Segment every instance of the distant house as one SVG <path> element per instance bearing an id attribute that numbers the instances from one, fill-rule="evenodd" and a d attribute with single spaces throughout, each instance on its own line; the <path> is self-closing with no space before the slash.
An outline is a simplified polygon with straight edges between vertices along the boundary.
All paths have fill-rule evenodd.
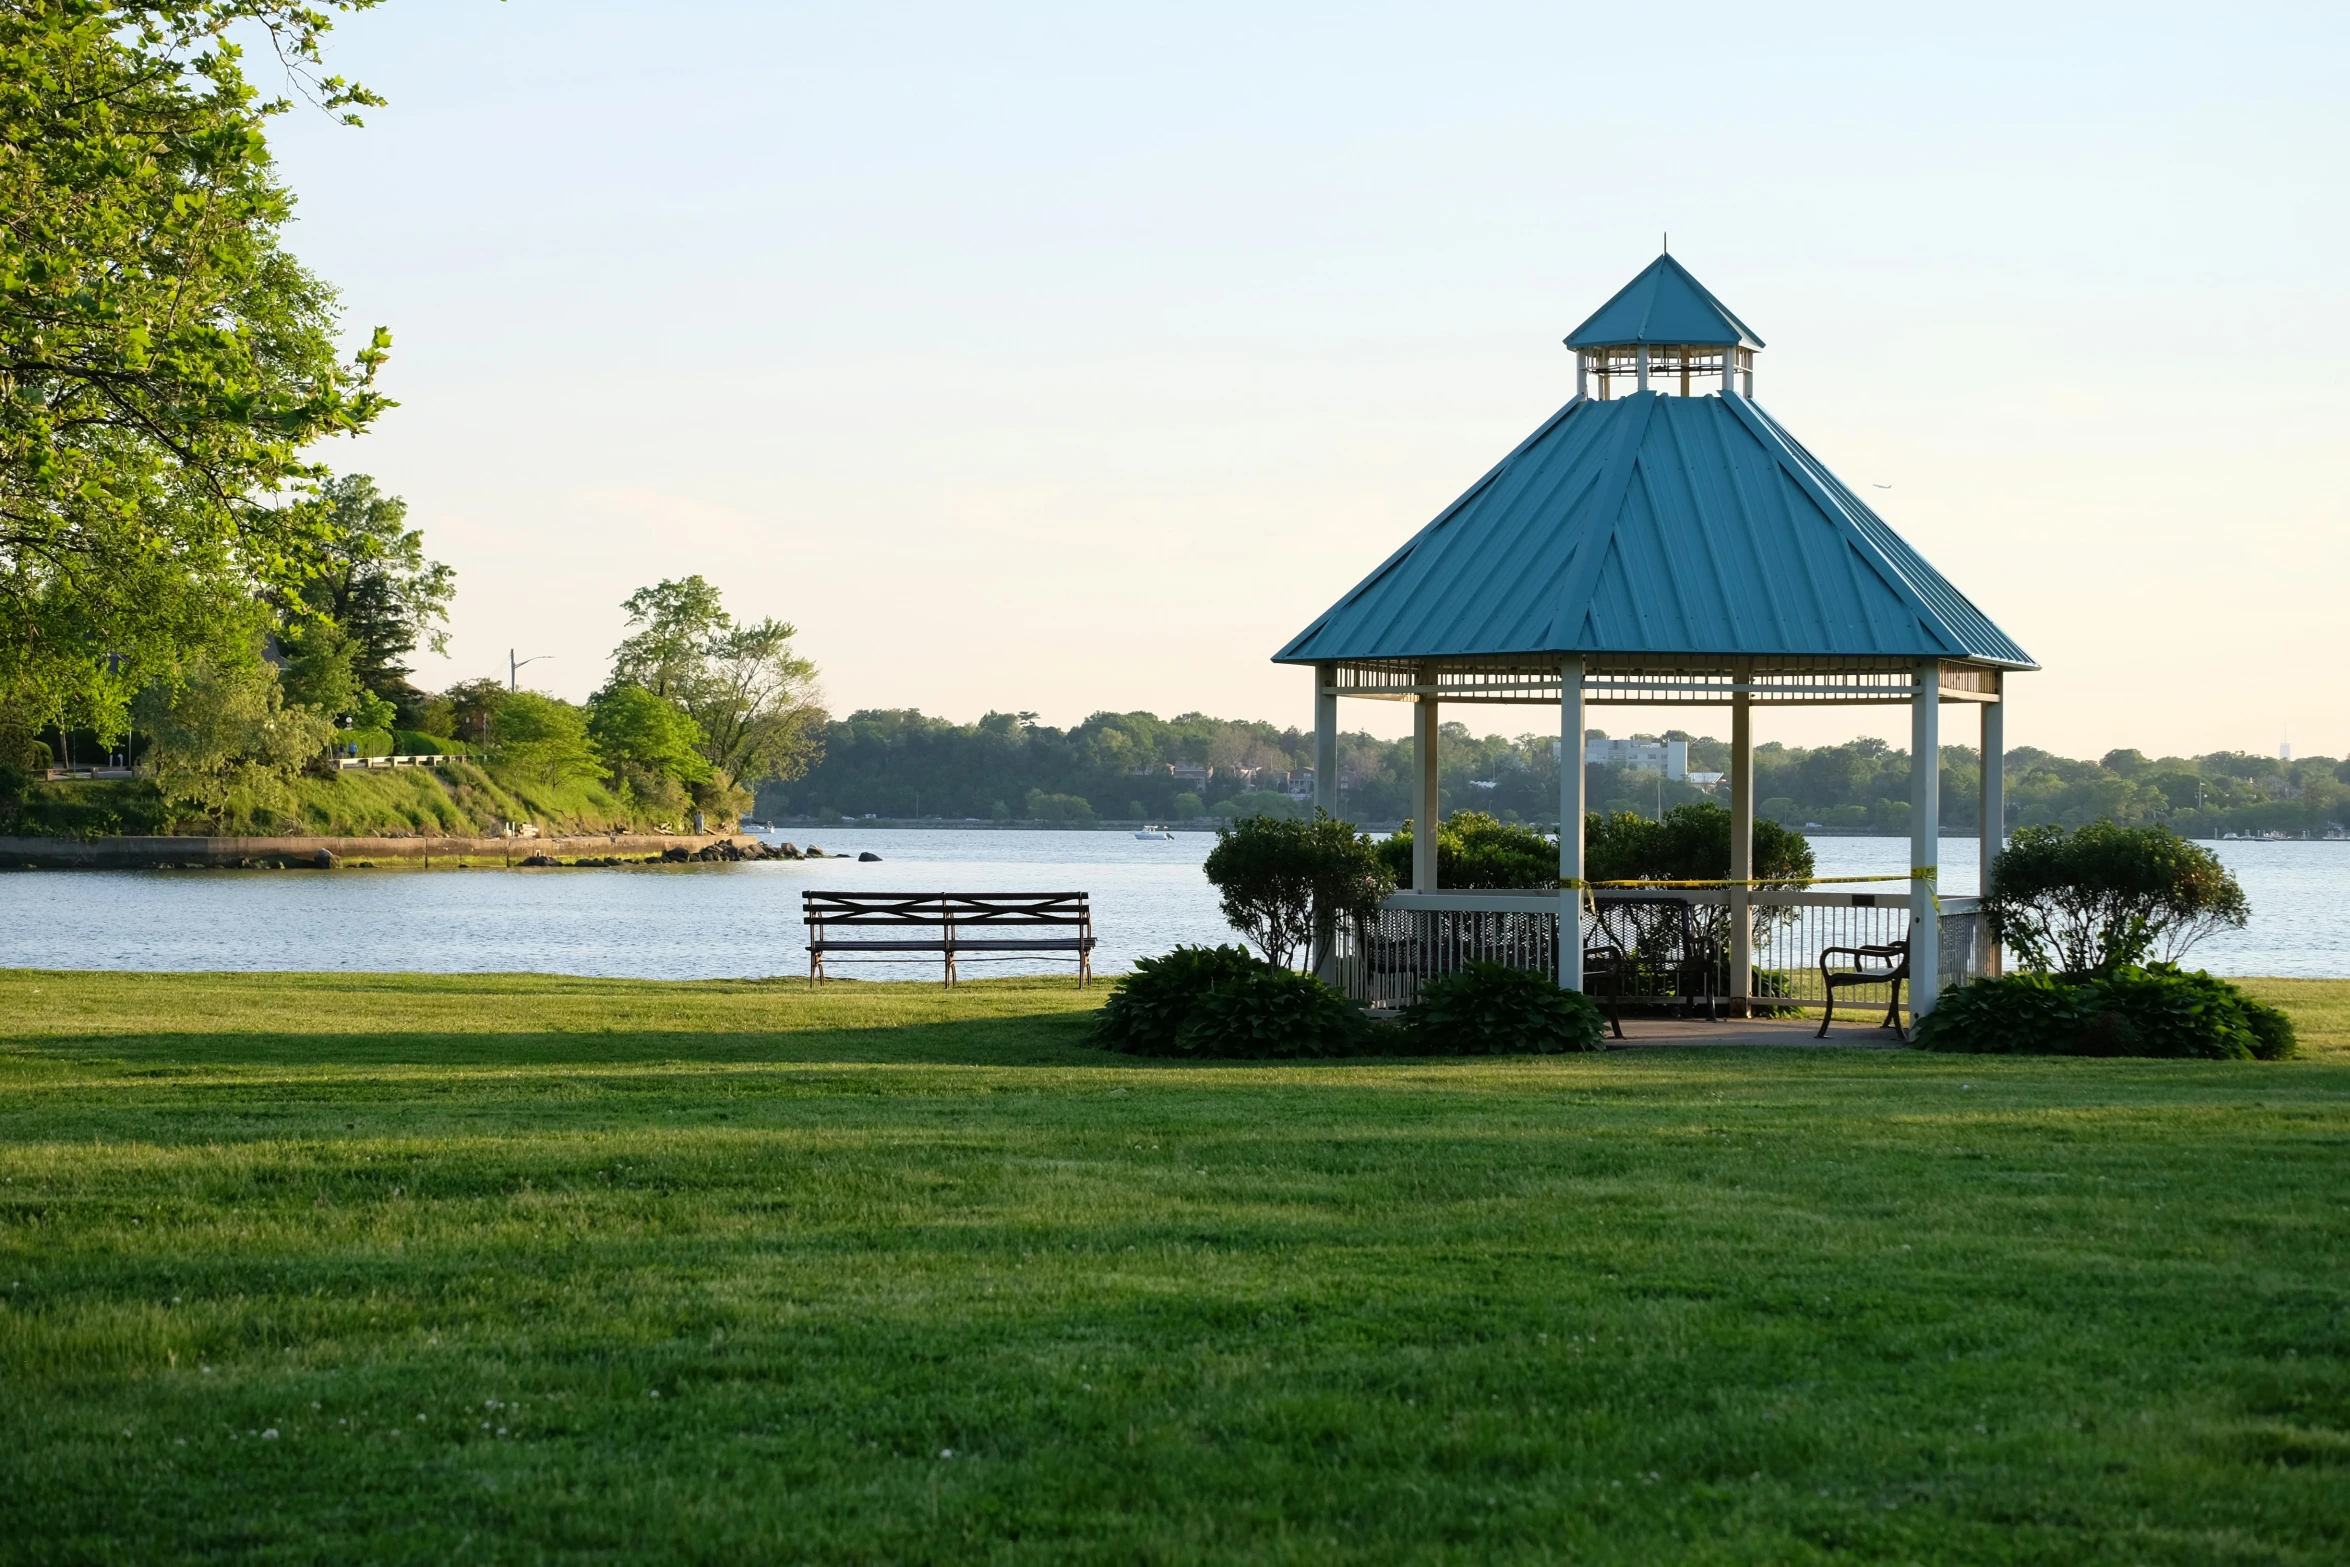
<path id="1" fill-rule="evenodd" d="M 1680 740 L 1586 739 L 1586 765 L 1612 766 L 1629 770 L 1662 773 L 1667 779 L 1682 780 L 1688 776 L 1688 742 Z"/>
<path id="2" fill-rule="evenodd" d="M 1133 770 L 1133 776 L 1170 776 L 1180 789 L 1203 793 L 1213 774 L 1213 769 L 1207 766 L 1187 763 L 1144 763 Z"/>

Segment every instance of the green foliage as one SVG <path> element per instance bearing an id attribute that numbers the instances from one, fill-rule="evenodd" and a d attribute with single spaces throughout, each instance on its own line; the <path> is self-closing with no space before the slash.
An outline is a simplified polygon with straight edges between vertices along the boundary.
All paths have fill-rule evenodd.
<path id="1" fill-rule="evenodd" d="M 320 549 L 292 607 L 290 622 L 321 622 L 337 630 L 349 652 L 348 667 L 358 685 L 382 697 L 405 692 L 409 667 L 402 659 L 420 644 L 445 651 L 447 610 L 456 590 L 453 569 L 424 555 L 422 532 L 405 527 L 406 502 L 380 494 L 369 476 L 356 474 L 329 479 L 318 489 L 327 527 Z"/>
<path id="2" fill-rule="evenodd" d="M 1214 814 L 1227 819 L 1257 816 L 1303 820 L 1309 815 L 1312 808 L 1279 791 L 1252 788 L 1218 801 Z"/>
<path id="3" fill-rule="evenodd" d="M 2078 979 L 2108 974 L 2156 958 L 2173 963 L 2203 937 L 2223 928 L 2243 928 L 2248 918 L 2248 905 L 2239 885 L 2212 852 L 2161 827 L 2130 828 L 2094 822 L 2074 832 L 2055 826 L 2021 829 L 1994 862 L 1991 889 L 1982 906 L 1994 934 L 2024 966 Z"/>
<path id="4" fill-rule="evenodd" d="M 339 357 L 333 293 L 280 246 L 293 198 L 278 181 L 263 132 L 288 101 L 262 98 L 248 82 L 230 32 L 263 36 L 314 97 L 339 112 L 372 100 L 357 87 L 313 76 L 328 16 L 291 0 L 64 1 L 0 7 L 0 417 L 0 706 L 37 726 L 59 719 L 118 735 L 133 694 L 199 657 L 236 662 L 264 620 L 259 605 L 296 594 L 333 527 L 326 508 L 301 493 L 324 474 L 299 454 L 318 438 L 364 430 L 387 404 L 372 383 L 389 345 L 382 330 L 348 363 Z"/>
<path id="5" fill-rule="evenodd" d="M 823 757 L 799 788 L 766 790 L 766 811 L 811 814 L 821 805 L 894 816 L 927 815 L 986 817 L 994 800 L 1019 801 L 1031 788 L 1101 801 L 1137 801 L 1154 820 L 1249 812 L 1232 804 L 1245 792 L 1268 793 L 1265 774 L 1314 766 L 1314 737 L 1297 729 L 1188 713 L 1167 720 L 1147 712 L 1097 712 L 1070 730 L 1038 725 L 1030 714 L 996 713 L 966 725 L 901 710 L 862 710 L 827 727 Z M 2230 753 L 2156 759 L 2143 769 L 2116 752 L 2114 769 L 2025 747 L 2008 752 L 2005 775 L 2011 824 L 2168 821 L 2191 837 L 2219 830 L 2324 834 L 2332 823 L 2350 825 L 2350 766 L 2322 756 L 2285 763 Z M 1907 754 L 1873 737 L 1828 747 L 1757 746 L 1754 755 L 1756 816 L 1794 830 L 1811 823 L 1849 831 L 1907 833 L 1910 772 Z M 1473 736 L 1461 723 L 1444 724 L 1439 755 L 1442 814 L 1471 806 L 1500 820 L 1555 830 L 1559 788 L 1551 734 Z M 1392 823 L 1413 813 L 1413 742 L 1342 732 L 1337 738 L 1337 813 L 1360 823 Z M 1587 766 L 1587 808 L 1593 816 L 1654 815 L 1724 797 L 1635 768 Z M 1968 833 L 1977 825 L 1979 760 L 1973 748 L 1955 743 L 1942 750 L 1943 826 Z M 1692 767 L 1717 772 L 1729 766 L 1725 742 L 1668 730 L 1665 739 L 1688 739 Z M 1173 774 L 1180 763 L 1212 768 L 1210 778 Z M 1198 810 L 1177 809 L 1180 793 L 1201 800 Z"/>
<path id="6" fill-rule="evenodd" d="M 89 840 L 126 835 L 150 835 L 171 832 L 176 816 L 150 780 L 121 780 L 48 782 L 27 778 L 13 801 L 9 797 L 9 780 L 0 769 L 0 831 L 30 836 Z"/>
<path id="7" fill-rule="evenodd" d="M 1731 814 L 1717 803 L 1702 801 L 1669 808 L 1661 821 L 1622 812 L 1587 818 L 1585 856 L 1589 880 L 1715 880 L 1729 875 Z M 1524 825 L 1502 822 L 1482 812 L 1463 811 L 1446 818 L 1438 830 L 1439 887 L 1447 889 L 1537 889 L 1558 886 L 1558 851 L 1554 838 Z M 1755 823 L 1754 857 L 1756 879 L 1791 883 L 1813 874 L 1814 856 L 1807 839 L 1775 822 L 1759 819 Z M 1381 861 L 1399 883 L 1409 881 L 1413 825 L 1408 823 L 1378 846 Z"/>
<path id="8" fill-rule="evenodd" d="M 1423 981 L 1416 1000 L 1399 1021 L 1411 1052 L 1435 1055 L 1486 1055 L 1599 1051 L 1604 1048 L 1604 1020 L 1598 1006 L 1583 993 L 1561 989 L 1552 975 L 1491 962 L 1471 962 L 1456 971 Z"/>
<path id="9" fill-rule="evenodd" d="M 2045 1055 L 2074 1053 L 2087 1014 L 2082 989 L 2043 972 L 2026 972 L 1981 979 L 1940 993 L 1931 1012 L 1917 1021 L 1912 1034 L 1920 1048 L 1955 1052 Z"/>
<path id="10" fill-rule="evenodd" d="M 1706 801 L 1670 808 L 1660 821 L 1623 812 L 1592 820 L 1586 830 L 1586 867 L 1589 880 L 1716 880 L 1730 875 L 1732 813 L 1717 803 Z M 1755 880 L 1784 885 L 1795 884 L 1815 874 L 1814 854 L 1808 839 L 1774 821 L 1758 817 L 1754 824 L 1753 861 Z"/>
<path id="11" fill-rule="evenodd" d="M 1091 803 L 1082 797 L 1064 794 L 1049 794 L 1039 789 L 1031 789 L 1023 802 L 1023 818 L 1057 825 L 1090 826 L 1097 818 Z"/>
<path id="12" fill-rule="evenodd" d="M 333 720 L 352 715 L 363 690 L 353 669 L 357 650 L 351 638 L 334 621 L 302 616 L 279 630 L 278 641 L 284 661 L 280 671 L 281 685 L 287 703 L 307 707 Z"/>
<path id="13" fill-rule="evenodd" d="M 1109 999 L 1095 1016 L 1091 1041 L 1106 1048 L 1132 1054 L 1175 1055 L 1177 1040 L 1196 1000 L 1216 984 L 1254 972 L 1263 964 L 1244 947 L 1229 945 L 1211 947 L 1183 945 L 1160 957 L 1138 959 L 1133 971 L 1114 981 Z"/>
<path id="14" fill-rule="evenodd" d="M 1444 819 L 1437 828 L 1438 886 L 1445 889 L 1535 889 L 1558 886 L 1558 849 L 1554 839 L 1530 827 L 1502 822 L 1487 813 L 1461 810 Z M 1410 884 L 1415 826 L 1409 820 L 1376 847 L 1377 856 L 1394 884 Z"/>
<path id="15" fill-rule="evenodd" d="M 1286 969 L 1300 949 L 1310 947 L 1316 966 L 1342 923 L 1369 919 L 1392 885 L 1375 847 L 1349 824 L 1317 811 L 1313 821 L 1254 816 L 1219 829 L 1218 842 L 1205 861 L 1205 874 L 1218 891 L 1223 916 L 1261 950 L 1270 964 Z"/>
<path id="16" fill-rule="evenodd" d="M 589 737 L 586 715 L 568 703 L 532 691 L 510 692 L 492 715 L 489 727 L 497 770 L 546 784 L 598 777 L 603 771 L 602 761 Z"/>
<path id="17" fill-rule="evenodd" d="M 232 663 L 200 650 L 140 696 L 136 715 L 140 727 L 153 738 L 147 758 L 159 796 L 173 809 L 215 821 L 233 809 L 263 808 L 281 800 L 293 773 L 325 751 L 335 732 L 328 720 L 309 709 L 284 706 L 276 670 L 254 658 Z"/>
<path id="18" fill-rule="evenodd" d="M 2030 972 L 1979 981 L 1944 993 L 1915 1030 L 1917 1044 L 1926 1049 L 1974 1053 L 2178 1057 L 2275 1060 L 2295 1054 L 2297 1043 L 2290 1019 L 2222 979 L 2162 964 L 2125 968 L 2081 983 L 2042 972 Z"/>
<path id="19" fill-rule="evenodd" d="M 714 770 L 698 749 L 701 736 L 695 721 L 674 704 L 637 685 L 608 686 L 592 700 L 588 731 L 614 785 L 659 817 L 674 820 L 690 808 L 691 800 L 684 786 L 712 783 Z"/>
<path id="20" fill-rule="evenodd" d="M 1174 1055 L 1195 1058 L 1246 1059 L 1287 1059 L 1359 1055 L 1370 1052 L 1372 1027 L 1359 1006 L 1312 975 L 1272 966 L 1261 966 L 1215 983 L 1195 998 L 1175 1042 Z"/>
<path id="21" fill-rule="evenodd" d="M 634 631 L 613 653 L 612 685 L 636 685 L 675 705 L 692 718 L 699 732 L 698 749 L 713 769 L 714 802 L 736 803 L 732 786 L 798 778 L 822 753 L 825 715 L 816 690 L 816 666 L 793 650 L 794 626 L 776 619 L 738 623 L 722 606 L 719 591 L 698 574 L 637 591 L 624 604 Z M 749 807 L 749 795 L 743 795 L 737 809 Z"/>

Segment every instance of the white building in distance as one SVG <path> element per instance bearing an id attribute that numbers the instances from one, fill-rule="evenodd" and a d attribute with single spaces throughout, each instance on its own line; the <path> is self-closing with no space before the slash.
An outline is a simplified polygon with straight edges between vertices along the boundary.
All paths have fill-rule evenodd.
<path id="1" fill-rule="evenodd" d="M 1602 765 L 1637 771 L 1660 772 L 1668 779 L 1684 780 L 1688 771 L 1688 744 L 1685 740 L 1587 739 L 1585 759 L 1587 765 Z"/>

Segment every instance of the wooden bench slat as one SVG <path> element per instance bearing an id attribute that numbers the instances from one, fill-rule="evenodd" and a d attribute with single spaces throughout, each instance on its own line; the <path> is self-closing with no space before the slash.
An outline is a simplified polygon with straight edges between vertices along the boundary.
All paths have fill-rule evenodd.
<path id="1" fill-rule="evenodd" d="M 1096 938 L 1041 938 L 1034 940 L 990 940 L 842 941 L 826 939 L 810 944 L 817 951 L 908 951 L 912 952 L 977 951 L 1062 951 L 1089 950 L 1098 944 Z"/>
<path id="2" fill-rule="evenodd" d="M 808 928 L 812 983 L 822 977 L 822 958 L 828 953 L 939 953 L 945 962 L 945 981 L 953 984 L 955 957 L 1000 954 L 1075 955 L 1081 985 L 1090 978 L 1090 955 L 1097 943 L 1092 933 L 1089 894 L 1082 892 L 967 893 L 873 892 L 809 889 L 803 891 L 803 919 Z M 880 932 L 934 931 L 934 936 L 881 937 Z M 1043 932 L 1072 929 L 1076 935 L 1048 935 Z M 855 936 L 834 936 L 835 929 L 861 933 Z"/>

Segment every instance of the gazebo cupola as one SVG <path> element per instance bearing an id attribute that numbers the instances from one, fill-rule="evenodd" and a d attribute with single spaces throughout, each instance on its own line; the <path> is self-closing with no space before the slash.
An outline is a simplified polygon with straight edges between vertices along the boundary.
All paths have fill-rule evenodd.
<path id="1" fill-rule="evenodd" d="M 2020 647 L 1753 399 L 1753 356 L 1763 341 L 1670 255 L 1661 255 L 1564 340 L 1577 356 L 1576 396 L 1274 656 L 1316 670 L 1317 803 L 1335 811 L 1337 699 L 1352 696 L 1415 703 L 1417 823 L 1436 819 L 1439 706 L 1450 701 L 1558 704 L 1560 724 L 1560 872 L 1570 888 L 1581 886 L 1583 856 L 1585 713 L 1587 705 L 1718 705 L 1731 709 L 1732 886 L 1752 877 L 1752 713 L 1755 706 L 1904 704 L 1912 716 L 1911 938 L 1915 1010 L 1929 1010 L 1936 992 L 1939 706 L 1964 702 L 1981 713 L 1984 872 L 2001 843 L 2003 715 L 2008 675 L 2038 667 Z M 1438 894 L 1434 832 L 1415 834 L 1414 894 Z M 1561 983 L 1580 984 L 1579 942 L 1560 940 Z M 1730 972 L 1741 995 L 1749 975 L 1742 947 Z"/>
<path id="2" fill-rule="evenodd" d="M 1625 390 L 1690 396 L 1703 391 L 1738 390 L 1753 396 L 1753 356 L 1764 342 L 1666 252 L 1564 339 L 1577 356 L 1577 395 L 1606 401 Z"/>

